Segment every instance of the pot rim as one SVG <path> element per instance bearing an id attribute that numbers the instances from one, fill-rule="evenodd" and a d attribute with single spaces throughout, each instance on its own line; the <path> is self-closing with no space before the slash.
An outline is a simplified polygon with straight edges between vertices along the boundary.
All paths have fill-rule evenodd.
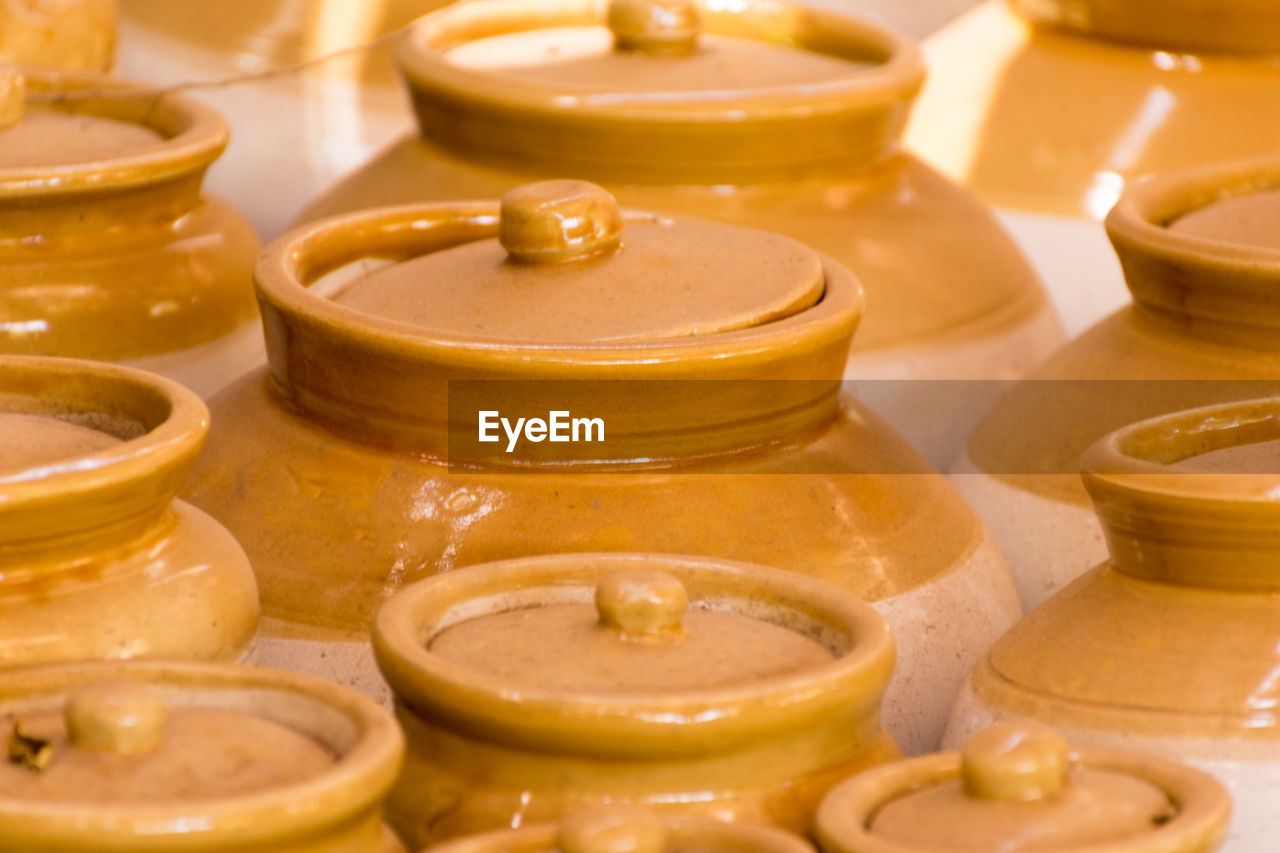
<path id="1" fill-rule="evenodd" d="M 1080 35 L 1098 37 L 1138 46 L 1192 51 L 1262 53 L 1280 50 L 1280 28 L 1276 24 L 1275 11 L 1269 0 L 1224 3 L 1219 0 L 1128 0 L 1118 3 L 1113 0 L 1009 0 L 1020 12 L 1033 21 Z"/>

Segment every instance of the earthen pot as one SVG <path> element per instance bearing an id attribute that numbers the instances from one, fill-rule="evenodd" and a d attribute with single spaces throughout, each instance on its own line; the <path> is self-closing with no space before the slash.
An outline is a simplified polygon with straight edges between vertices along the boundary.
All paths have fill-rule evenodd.
<path id="1" fill-rule="evenodd" d="M 894 663 L 893 641 L 884 620 L 864 603 L 823 583 L 776 570 L 703 558 L 625 553 L 544 556 L 478 566 L 411 585 L 391 598 L 379 612 L 373 636 L 379 664 L 396 695 L 397 715 L 409 741 L 406 765 L 387 802 L 388 820 L 411 847 L 518 823 L 554 820 L 583 808 L 625 803 L 687 815 L 775 824 L 794 832 L 807 832 L 820 797 L 843 776 L 901 755 L 880 723 L 880 702 Z"/>
<path id="2" fill-rule="evenodd" d="M 66 851 L 136 851 L 226 853 L 404 853 L 403 845 L 380 823 L 380 804 L 395 776 L 403 754 L 403 739 L 389 713 L 354 691 L 295 674 L 232 665 L 116 662 L 33 668 L 0 674 L 0 723 L 8 742 L 8 761 L 0 764 L 0 847 L 14 853 L 62 853 Z"/>
<path id="3" fill-rule="evenodd" d="M 104 71 L 110 68 L 114 58 L 118 14 L 116 0 L 3 0 L 0 4 L 0 62 L 25 68 L 70 71 Z"/>
<path id="4" fill-rule="evenodd" d="M 984 528 L 953 488 L 864 406 L 840 393 L 842 369 L 863 302 L 859 284 L 844 267 L 789 238 L 717 223 L 619 210 L 607 192 L 581 182 L 549 182 L 520 188 L 497 202 L 408 206 L 349 215 L 300 229 L 269 247 L 257 270 L 270 365 L 230 386 L 212 405 L 215 427 L 186 494 L 231 529 L 254 561 L 267 618 L 264 661 L 316 671 L 385 695 L 368 655 L 367 635 L 377 606 L 402 584 L 467 565 L 504 558 L 570 551 L 629 550 L 700 554 L 772 565 L 818 577 L 875 603 L 899 636 L 900 676 L 889 692 L 887 726 L 910 751 L 935 744 L 963 672 L 1021 613 L 1006 566 Z M 601 441 L 558 442 L 521 439 L 515 448 L 491 422 L 490 442 L 478 440 L 481 414 L 547 419 L 554 410 L 601 421 Z"/>
<path id="5" fill-rule="evenodd" d="M 909 149 L 1001 210 L 1002 218 L 1027 250 L 1049 288 L 1072 336 L 1126 302 L 1123 279 L 1098 225 L 1124 189 L 1140 177 L 1267 155 L 1280 149 L 1280 114 L 1266 107 L 1280 100 L 1280 77 L 1274 70 L 1280 51 L 1280 19 L 1271 0 L 988 0 L 923 43 L 931 72 L 905 137 Z"/>
<path id="6" fill-rule="evenodd" d="M 219 115 L 190 99 L 169 95 L 158 97 L 104 77 L 56 75 L 22 77 L 9 69 L 0 80 L 0 318 L 0 353 L 67 356 L 121 362 L 174 378 L 206 396 L 262 359 L 250 271 L 260 245 L 248 223 L 226 203 L 201 193 L 201 179 L 228 141 L 228 128 Z"/>
<path id="7" fill-rule="evenodd" d="M 511 829 L 502 829 L 454 840 L 429 848 L 432 853 L 616 853 L 621 850 L 642 853 L 675 853 L 686 850 L 702 850 L 720 853 L 813 853 L 813 848 L 800 837 L 766 826 L 669 815 L 658 816 L 649 810 L 614 806 L 577 812 L 557 822 Z"/>
<path id="8" fill-rule="evenodd" d="M 993 719 L 1028 717 L 1059 726 L 1074 743 L 1131 749 L 1183 759 L 1226 781 L 1237 806 L 1227 850 L 1260 853 L 1273 848 L 1280 823 L 1274 804 L 1280 791 L 1280 729 L 1275 700 L 1280 633 L 1280 582 L 1276 569 L 1280 546 L 1280 398 L 1195 409 L 1158 417 L 1118 430 L 1094 445 L 1083 458 L 1084 480 L 1107 536 L 1111 557 L 1048 600 L 1000 640 L 977 667 L 955 711 L 947 737 L 953 743 Z"/>
<path id="9" fill-rule="evenodd" d="M 937 754 L 879 767 L 856 776 L 834 789 L 822 803 L 818 816 L 818 834 L 824 853 L 934 853 L 1048 851 L 1055 853 L 1211 853 L 1222 845 L 1232 804 L 1226 791 L 1212 776 L 1173 762 L 1133 752 L 1070 749 L 1060 733 L 1035 723 L 1000 723 L 973 735 L 960 751 Z"/>
<path id="10" fill-rule="evenodd" d="M 0 357 L 0 613 L 0 668 L 76 660 L 143 657 L 188 660 L 238 661 L 252 657 L 259 609 L 254 577 L 244 553 L 228 532 L 201 511 L 173 498 L 195 462 L 208 426 L 207 410 L 196 396 L 175 383 L 134 370 L 74 360 L 5 356 Z"/>
<path id="11" fill-rule="evenodd" d="M 1031 608 L 1107 556 L 1101 530 L 1077 475 L 1079 454 L 1109 431 L 1151 416 L 1205 404 L 1280 394 L 1280 318 L 1274 294 L 1280 285 L 1280 160 L 1215 167 L 1154 179 L 1129 189 L 1106 223 L 1134 300 L 1074 340 L 1008 390 L 969 438 L 964 456 L 956 463 L 954 482 L 989 524 L 1014 572 L 1025 608 Z"/>

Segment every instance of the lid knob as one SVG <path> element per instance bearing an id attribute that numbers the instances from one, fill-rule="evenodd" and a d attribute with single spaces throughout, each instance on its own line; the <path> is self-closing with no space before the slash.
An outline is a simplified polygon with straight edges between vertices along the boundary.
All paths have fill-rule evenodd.
<path id="1" fill-rule="evenodd" d="M 24 114 L 26 98 L 25 76 L 15 66 L 0 66 L 0 129 L 8 128 L 20 121 Z"/>
<path id="2" fill-rule="evenodd" d="M 1065 785 L 1069 761 L 1068 744 L 1059 733 L 1036 723 L 997 723 L 971 738 L 962 751 L 962 774 L 965 793 L 973 798 L 986 800 L 1029 801 L 1041 799 L 1059 791 Z"/>
<path id="3" fill-rule="evenodd" d="M 692 0 L 612 0 L 609 7 L 607 23 L 613 34 L 617 49 L 625 51 L 641 51 L 647 53 L 681 54 L 693 52 L 702 27 L 702 17 L 697 3 Z"/>
<path id="4" fill-rule="evenodd" d="M 659 571 L 631 571 L 611 575 L 603 579 L 597 587 L 595 599 L 600 624 L 632 638 L 653 638 L 676 635 L 682 631 L 682 617 L 688 603 L 687 591 L 677 578 Z"/>
<path id="5" fill-rule="evenodd" d="M 662 853 L 667 847 L 667 829 L 660 819 L 644 809 L 614 807 L 583 811 L 568 816 L 561 822 L 558 845 L 562 853 Z"/>
<path id="6" fill-rule="evenodd" d="M 70 696 L 65 711 L 66 725 L 71 742 L 80 748 L 111 751 L 118 754 L 137 754 L 153 750 L 163 742 L 167 712 L 162 699 L 153 689 L 142 683 L 130 681 L 111 681 L 88 685 Z"/>
<path id="7" fill-rule="evenodd" d="M 561 263 L 591 256 L 616 248 L 620 242 L 623 223 L 621 212 L 615 199 L 607 190 L 589 182 L 569 180 L 554 180 L 525 185 L 509 191 L 501 202 L 499 240 L 513 261 L 528 263 Z"/>

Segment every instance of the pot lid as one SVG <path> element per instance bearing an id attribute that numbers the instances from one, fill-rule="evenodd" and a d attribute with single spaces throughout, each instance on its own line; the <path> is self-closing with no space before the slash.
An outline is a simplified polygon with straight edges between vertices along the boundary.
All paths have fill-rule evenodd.
<path id="1" fill-rule="evenodd" d="M 66 469 L 68 462 L 77 462 L 88 456 L 121 443 L 121 439 L 106 432 L 60 418 L 14 412 L 0 412 L 0 482 L 15 475 L 27 480 L 39 471 L 57 463 L 56 469 Z"/>
<path id="2" fill-rule="evenodd" d="M 1200 851 L 1212 849 L 1224 832 L 1230 802 L 1220 784 L 1205 774 L 1144 756 L 1083 752 L 1074 755 L 1058 732 L 1033 722 L 999 723 L 971 738 L 961 753 L 947 753 L 876 768 L 833 789 L 821 805 L 817 819 L 819 840 L 829 853 L 891 853 L 965 851 L 1069 850 L 1080 853 L 1096 850 L 1117 853 L 1124 850 Z"/>
<path id="3" fill-rule="evenodd" d="M 1275 250 L 1280 250 L 1280 189 L 1273 188 L 1219 200 L 1189 212 L 1177 218 L 1168 226 L 1171 231 L 1217 242 Z"/>
<path id="4" fill-rule="evenodd" d="M 750 328 L 790 316 L 816 304 L 825 292 L 821 258 L 802 244 L 780 235 L 698 220 L 621 212 L 615 199 L 606 190 L 587 182 L 559 180 L 526 185 L 511 191 L 502 199 L 498 237 L 465 243 L 383 268 L 351 282 L 332 297 L 335 302 L 366 313 L 416 326 L 434 337 L 544 344 L 576 344 L 670 339 Z"/>
<path id="5" fill-rule="evenodd" d="M 0 766 L 0 798 L 21 801 L 131 804 L 203 800 L 255 793 L 306 781 L 334 766 L 335 756 L 318 742 L 286 726 L 234 708 L 170 707 L 156 690 L 139 680 L 110 680 L 85 684 L 69 694 L 62 707 L 7 714 L 2 721 L 8 740 L 8 761 Z"/>

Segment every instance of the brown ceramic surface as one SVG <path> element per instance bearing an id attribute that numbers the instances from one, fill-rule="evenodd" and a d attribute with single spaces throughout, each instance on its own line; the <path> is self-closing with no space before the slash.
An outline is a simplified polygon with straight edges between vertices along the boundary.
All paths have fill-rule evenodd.
<path id="1" fill-rule="evenodd" d="M 116 0 L 6 0 L 0 7 L 0 62 L 35 69 L 78 71 L 105 71 L 111 67 L 116 44 L 117 10 Z"/>
<path id="2" fill-rule="evenodd" d="M 0 447 L 0 481 L 57 463 L 70 462 L 120 443 L 120 438 L 93 428 L 45 416 L 0 411 L 0 435 L 4 435 L 4 443 Z"/>

